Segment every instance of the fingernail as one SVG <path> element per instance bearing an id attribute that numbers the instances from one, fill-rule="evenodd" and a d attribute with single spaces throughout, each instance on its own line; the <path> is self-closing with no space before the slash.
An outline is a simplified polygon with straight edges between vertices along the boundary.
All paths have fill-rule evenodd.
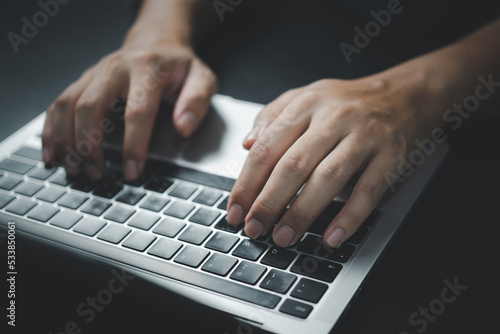
<path id="1" fill-rule="evenodd" d="M 327 244 L 332 248 L 338 247 L 343 240 L 345 233 L 343 229 L 341 228 L 336 228 L 327 239 Z"/>
<path id="2" fill-rule="evenodd" d="M 182 135 L 187 136 L 189 136 L 195 129 L 198 124 L 199 120 L 195 113 L 190 110 L 188 110 L 183 113 L 182 113 L 177 122 L 177 126 L 178 126 L 180 130 Z"/>
<path id="3" fill-rule="evenodd" d="M 292 242 L 295 237 L 295 232 L 291 227 L 287 225 L 283 225 L 274 233 L 273 237 L 274 241 L 278 246 L 283 247 L 288 247 Z"/>
<path id="4" fill-rule="evenodd" d="M 95 164 L 87 162 L 87 163 L 84 164 L 83 168 L 85 172 L 86 175 L 92 180 L 97 180 L 101 178 L 102 174 Z"/>
<path id="5" fill-rule="evenodd" d="M 136 161 L 132 160 L 128 160 L 125 165 L 124 170 L 124 175 L 127 180 L 135 180 L 138 176 L 138 169 Z"/>
<path id="6" fill-rule="evenodd" d="M 232 204 L 228 212 L 227 216 L 227 220 L 229 224 L 236 224 L 241 223 L 244 219 L 243 214 L 243 210 L 241 206 L 235 203 L 233 204 Z"/>
<path id="7" fill-rule="evenodd" d="M 257 126 L 253 128 L 246 137 L 245 136 L 244 142 L 253 141 L 255 141 L 257 138 L 258 133 L 260 132 L 261 128 L 260 126 Z"/>
<path id="8" fill-rule="evenodd" d="M 263 225 L 257 220 L 257 219 L 253 218 L 248 221 L 245 227 L 245 234 L 249 237 L 253 239 L 258 237 L 263 233 L 264 229 Z"/>

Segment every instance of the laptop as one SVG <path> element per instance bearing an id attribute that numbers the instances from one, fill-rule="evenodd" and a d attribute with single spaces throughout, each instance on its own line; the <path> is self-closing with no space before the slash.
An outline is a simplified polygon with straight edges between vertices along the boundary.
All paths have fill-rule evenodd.
<path id="1" fill-rule="evenodd" d="M 61 247 L 61 251 L 72 251 L 103 261 L 151 282 L 186 299 L 230 314 L 242 324 L 274 333 L 330 333 L 354 301 L 367 277 L 417 202 L 449 151 L 448 143 L 437 145 L 436 150 L 407 178 L 401 179 L 394 190 L 389 190 L 376 208 L 353 236 L 339 248 L 329 249 L 320 241 L 323 232 L 348 198 L 355 179 L 333 200 L 296 245 L 285 249 L 275 246 L 269 234 L 254 241 L 245 236 L 242 226 L 232 227 L 225 221 L 228 196 L 248 154 L 241 145 L 262 105 L 235 99 L 228 96 L 217 95 L 212 98 L 211 108 L 198 132 L 191 139 L 184 139 L 176 134 L 168 112 L 161 112 L 153 133 L 149 157 L 143 175 L 135 181 L 127 182 L 122 178 L 120 149 L 122 116 L 118 113 L 109 115 L 116 127 L 104 140 L 106 174 L 100 182 L 92 183 L 83 176 L 68 180 L 62 167 L 44 168 L 41 156 L 41 134 L 45 117 L 43 113 L 0 143 L 0 226 L 6 231 L 14 225 L 17 233 Z"/>

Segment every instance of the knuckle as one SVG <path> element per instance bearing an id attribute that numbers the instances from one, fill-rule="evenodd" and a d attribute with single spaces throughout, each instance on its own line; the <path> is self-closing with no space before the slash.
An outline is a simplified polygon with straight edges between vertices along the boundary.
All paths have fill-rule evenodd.
<path id="1" fill-rule="evenodd" d="M 76 104 L 75 111 L 77 115 L 83 117 L 87 117 L 97 109 L 99 105 L 96 99 L 88 98 L 83 97 L 85 98 L 80 98 Z"/>
<path id="2" fill-rule="evenodd" d="M 303 207 L 295 205 L 291 205 L 293 206 L 288 210 L 287 211 L 286 216 L 287 214 L 287 222 L 292 226 L 298 228 L 303 229 L 301 226 L 308 222 L 308 210 L 307 210 Z"/>
<path id="3" fill-rule="evenodd" d="M 133 103 L 129 103 L 131 104 L 127 104 L 127 109 L 125 113 L 125 122 L 134 122 L 139 121 L 150 118 L 154 115 L 153 111 L 143 107 L 142 105 Z"/>
<path id="4" fill-rule="evenodd" d="M 314 90 L 309 89 L 302 92 L 299 97 L 302 104 L 306 106 L 309 106 L 314 104 L 317 103 L 320 98 L 321 98 L 319 93 Z"/>
<path id="5" fill-rule="evenodd" d="M 267 200 L 263 199 L 257 199 L 254 204 L 254 207 L 252 208 L 253 214 L 260 216 L 266 217 L 268 219 L 275 216 L 277 213 L 275 206 L 270 204 Z"/>
<path id="6" fill-rule="evenodd" d="M 320 164 L 316 169 L 315 173 L 320 179 L 322 181 L 325 183 L 336 183 L 344 177 L 346 173 L 345 173 L 344 169 L 345 168 L 338 164 L 334 165 Z"/>
<path id="7" fill-rule="evenodd" d="M 302 157 L 298 154 L 286 154 L 282 159 L 280 162 L 281 167 L 284 171 L 285 173 L 296 174 L 300 174 L 304 172 L 306 170 L 307 164 Z"/>
<path id="8" fill-rule="evenodd" d="M 271 149 L 270 144 L 268 141 L 261 137 L 254 144 L 250 150 L 248 157 L 249 160 L 253 163 L 257 165 L 262 165 L 268 162 L 271 156 Z"/>
<path id="9" fill-rule="evenodd" d="M 371 180 L 371 181 L 364 185 L 362 189 L 365 194 L 369 196 L 368 197 L 374 201 L 378 201 L 381 198 L 385 191 L 386 187 L 385 188 L 386 183 L 382 173 L 378 173 L 374 175 L 373 176 Z"/>
<path id="10" fill-rule="evenodd" d="M 70 110 L 75 104 L 76 100 L 72 95 L 68 94 L 63 94 L 55 100 L 49 111 L 56 113 L 64 113 Z"/>

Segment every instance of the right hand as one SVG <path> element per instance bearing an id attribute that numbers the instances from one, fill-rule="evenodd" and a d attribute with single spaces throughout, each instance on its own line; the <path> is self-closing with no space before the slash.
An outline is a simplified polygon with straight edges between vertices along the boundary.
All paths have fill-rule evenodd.
<path id="1" fill-rule="evenodd" d="M 56 161 L 62 164 L 69 175 L 75 175 L 83 171 L 92 181 L 101 178 L 104 172 L 103 152 L 101 146 L 103 134 L 102 130 L 106 115 L 122 94 L 126 94 L 127 100 L 124 117 L 125 121 L 125 131 L 123 143 L 123 168 L 125 179 L 132 180 L 139 176 L 144 167 L 153 126 L 161 98 L 175 102 L 173 117 L 174 124 L 178 132 L 185 137 L 190 136 L 198 126 L 208 109 L 211 98 L 215 93 L 217 84 L 215 75 L 195 54 L 192 48 L 184 43 L 173 41 L 162 42 L 145 34 L 127 43 L 120 49 L 107 56 L 85 72 L 78 80 L 65 89 L 48 110 L 42 137 L 44 163 L 50 164 Z M 70 156 L 70 151 L 78 153 L 82 162 L 76 163 Z M 94 139 L 89 141 L 89 134 Z"/>

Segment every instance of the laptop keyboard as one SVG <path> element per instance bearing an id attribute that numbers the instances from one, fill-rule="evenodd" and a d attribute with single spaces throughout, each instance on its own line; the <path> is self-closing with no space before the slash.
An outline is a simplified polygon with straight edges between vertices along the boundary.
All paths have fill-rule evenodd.
<path id="1" fill-rule="evenodd" d="M 11 156 L 0 162 L 0 211 L 15 217 L 22 217 L 35 224 L 43 224 L 86 238 L 91 238 L 117 247 L 122 252 L 139 252 L 178 267 L 174 278 L 200 287 L 303 319 L 307 317 L 363 241 L 380 215 L 378 211 L 373 212 L 354 235 L 339 248 L 331 250 L 322 243 L 321 236 L 335 215 L 342 209 L 343 203 L 334 201 L 324 211 L 297 245 L 286 249 L 275 246 L 269 234 L 254 241 L 245 236 L 242 225 L 235 227 L 226 222 L 226 209 L 233 180 L 156 161 L 148 161 L 146 170 L 140 178 L 130 183 L 122 178 L 119 153 L 106 150 L 107 173 L 103 178 L 95 184 L 83 176 L 67 180 L 64 170 L 59 167 L 44 169 L 40 151 L 29 147 L 22 147 Z"/>

